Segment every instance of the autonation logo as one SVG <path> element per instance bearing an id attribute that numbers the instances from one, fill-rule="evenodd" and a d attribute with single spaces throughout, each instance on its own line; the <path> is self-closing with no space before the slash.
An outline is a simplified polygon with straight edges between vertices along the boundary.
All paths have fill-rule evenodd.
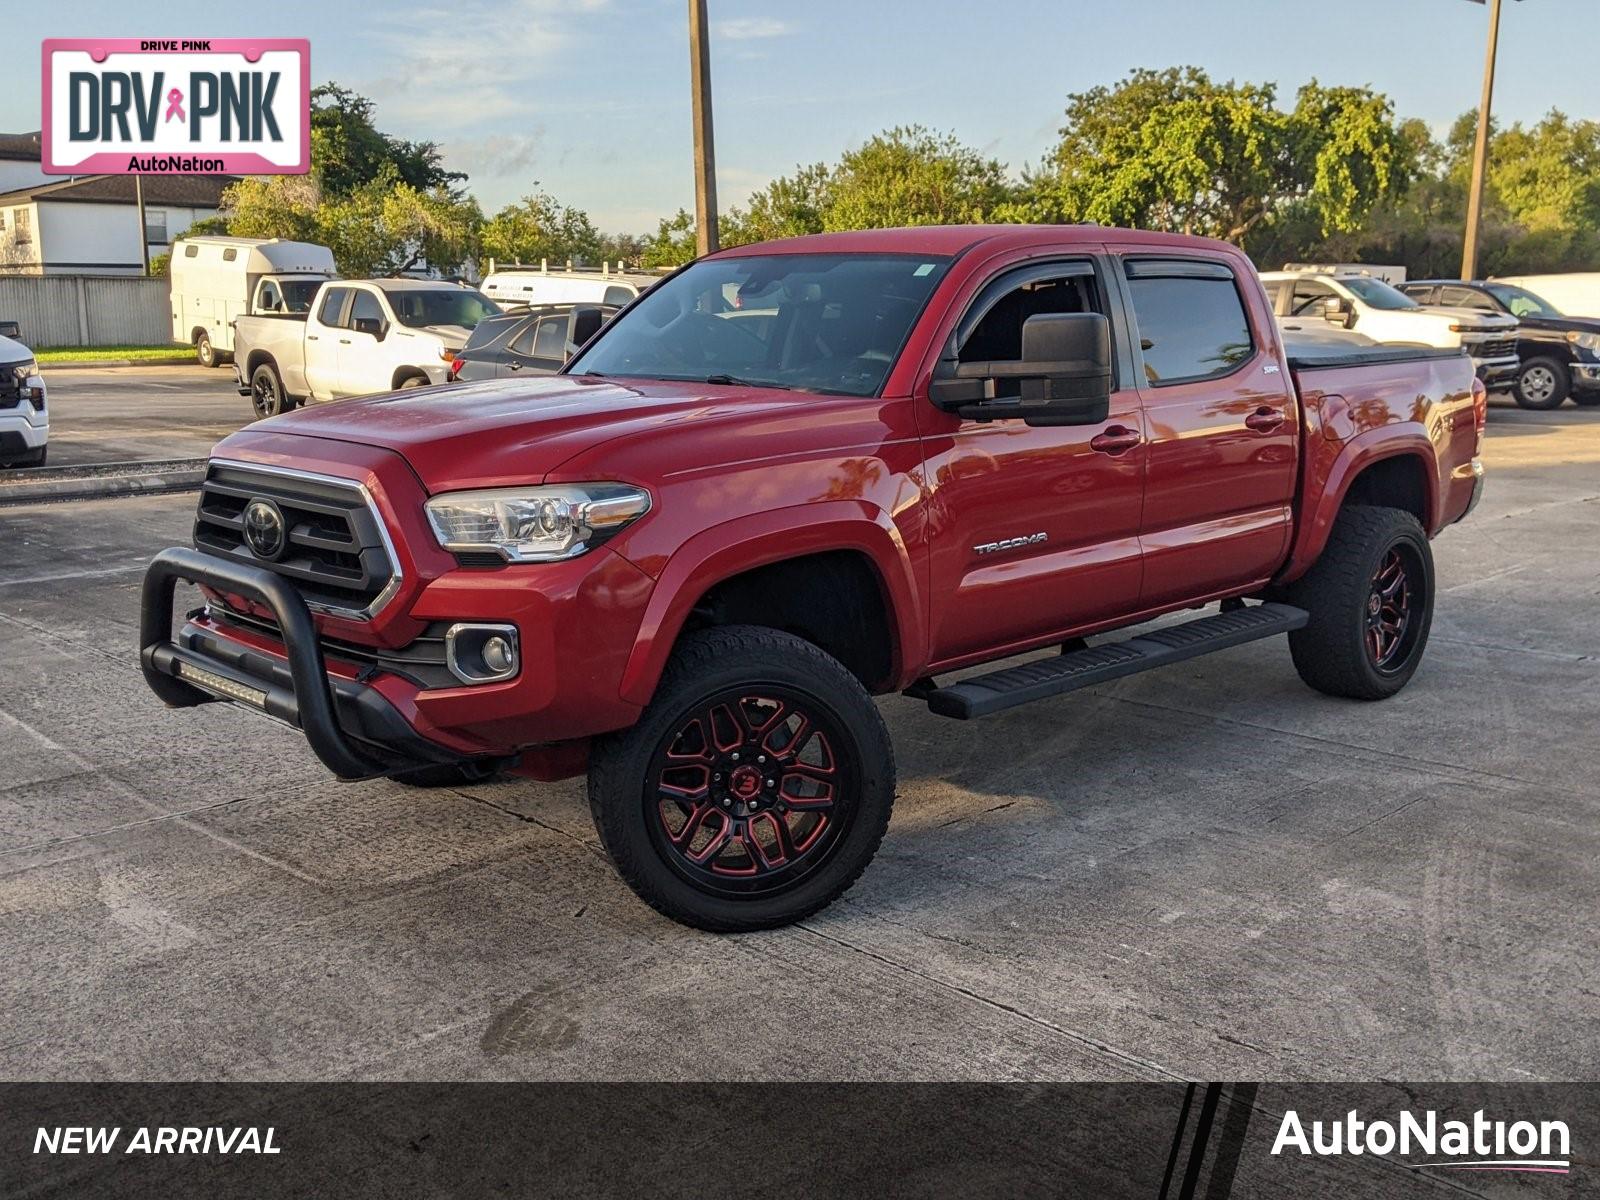
<path id="1" fill-rule="evenodd" d="M 1309 1133 L 1296 1110 L 1286 1111 L 1271 1153 L 1276 1156 L 1293 1149 L 1306 1156 L 1373 1155 L 1421 1156 L 1425 1161 L 1404 1163 L 1413 1169 L 1434 1168 L 1473 1171 L 1498 1171 L 1564 1175 L 1570 1173 L 1570 1133 L 1566 1123 L 1558 1120 L 1534 1122 L 1490 1120 L 1481 1109 L 1469 1121 L 1440 1119 L 1431 1109 L 1419 1115 L 1402 1109 L 1393 1120 L 1363 1120 L 1354 1108 L 1342 1119 L 1312 1121 Z"/>

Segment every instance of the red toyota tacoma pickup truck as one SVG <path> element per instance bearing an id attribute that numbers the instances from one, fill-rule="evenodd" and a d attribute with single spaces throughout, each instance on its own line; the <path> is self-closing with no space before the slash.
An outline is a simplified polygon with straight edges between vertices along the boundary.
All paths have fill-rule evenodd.
<path id="1" fill-rule="evenodd" d="M 173 707 L 231 700 L 295 725 L 335 775 L 432 785 L 471 782 L 505 769 L 548 780 L 585 772 L 598 834 L 625 882 L 663 914 L 707 930 L 742 930 L 793 922 L 831 902 L 860 875 L 885 833 L 895 792 L 895 758 L 874 696 L 898 692 L 962 720 L 1267 636 L 1286 633 L 1295 668 L 1312 688 L 1339 697 L 1382 699 L 1406 685 L 1424 652 L 1436 592 L 1429 538 L 1467 513 L 1479 496 L 1485 401 L 1469 360 L 1453 352 L 1378 350 L 1302 359 L 1283 343 L 1253 266 L 1237 248 L 1204 239 L 1083 227 L 946 227 L 830 234 L 728 250 L 697 261 L 645 293 L 579 351 L 560 376 L 416 389 L 311 408 L 257 423 L 219 443 L 200 494 L 192 546 L 162 551 L 147 571 L 141 658 L 150 687 Z M 1211 603 L 1216 612 L 1140 632 L 1084 639 Z M 204 600 L 173 634 L 174 586 L 198 583 Z"/>

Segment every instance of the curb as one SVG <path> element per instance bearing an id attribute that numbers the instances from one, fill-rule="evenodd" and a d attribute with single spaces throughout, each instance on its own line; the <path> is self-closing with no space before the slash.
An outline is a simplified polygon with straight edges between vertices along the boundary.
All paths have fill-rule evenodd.
<path id="1" fill-rule="evenodd" d="M 45 361 L 40 364 L 41 370 L 66 370 L 96 368 L 109 368 L 198 364 L 193 353 L 134 360 L 124 359 Z"/>
<path id="2" fill-rule="evenodd" d="M 161 494 L 197 489 L 204 478 L 208 459 L 139 461 L 31 470 L 0 480 L 0 507 L 26 504 L 109 498 L 119 496 Z"/>

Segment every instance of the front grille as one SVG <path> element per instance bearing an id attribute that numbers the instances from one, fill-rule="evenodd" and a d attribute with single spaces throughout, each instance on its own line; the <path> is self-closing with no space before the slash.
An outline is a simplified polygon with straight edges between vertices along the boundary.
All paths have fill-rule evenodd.
<path id="1" fill-rule="evenodd" d="M 1508 357 L 1516 354 L 1516 340 L 1512 338 L 1480 342 L 1474 352 L 1478 358 L 1493 358 Z"/>
<path id="2" fill-rule="evenodd" d="M 397 649 L 369 646 L 324 636 L 318 638 L 325 655 L 367 668 L 400 676 L 423 688 L 441 688 L 459 686 L 460 680 L 449 670 L 445 642 L 450 622 L 432 622 L 413 641 Z M 231 625 L 281 640 L 281 631 L 274 620 L 219 607 L 213 603 L 209 611 L 213 619 L 226 626 Z"/>
<path id="3" fill-rule="evenodd" d="M 291 579 L 312 607 L 348 614 L 370 615 L 388 595 L 397 576 L 377 517 L 359 486 L 319 476 L 272 472 L 214 461 L 201 488 L 193 537 L 197 549 L 265 568 Z M 283 514 L 288 546 L 276 560 L 258 558 L 244 538 L 243 509 L 255 498 L 270 499 Z"/>

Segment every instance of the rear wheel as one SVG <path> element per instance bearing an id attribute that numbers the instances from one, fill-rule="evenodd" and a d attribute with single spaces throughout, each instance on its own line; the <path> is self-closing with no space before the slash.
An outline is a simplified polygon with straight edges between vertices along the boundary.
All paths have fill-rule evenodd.
<path id="1" fill-rule="evenodd" d="M 198 336 L 195 343 L 198 361 L 201 366 L 208 368 L 216 368 L 219 364 L 219 358 L 207 333 L 201 332 Z"/>
<path id="2" fill-rule="evenodd" d="M 27 467 L 41 467 L 46 464 L 47 458 L 48 446 L 41 446 L 17 457 L 7 460 L 0 460 L 0 467 L 8 468 Z"/>
<path id="3" fill-rule="evenodd" d="M 722 933 L 791 924 L 825 907 L 852 885 L 877 850 L 892 811 L 895 771 L 888 735 L 876 705 L 853 675 L 818 648 L 792 635 L 757 627 L 730 626 L 689 635 L 672 658 L 655 698 L 637 725 L 596 744 L 588 779 L 591 809 L 603 844 L 625 882 L 663 915 L 698 928 Z"/>
<path id="4" fill-rule="evenodd" d="M 404 390 L 422 387 L 427 385 L 428 381 L 426 378 L 414 375 L 406 378 L 399 383 L 399 390 Z"/>
<path id="5" fill-rule="evenodd" d="M 292 410 L 294 403 L 284 392 L 281 378 L 275 366 L 270 363 L 260 363 L 251 374 L 251 398 L 253 410 L 258 419 L 277 415 Z"/>
<path id="6" fill-rule="evenodd" d="M 1570 376 L 1567 366 L 1554 358 L 1541 357 L 1531 359 L 1523 364 L 1516 380 L 1514 395 L 1519 406 L 1533 410 L 1548 410 L 1558 408 L 1570 392 Z"/>
<path id="7" fill-rule="evenodd" d="M 1340 514 L 1321 557 L 1303 578 L 1290 586 L 1284 599 L 1310 612 L 1310 623 L 1289 635 L 1291 653 L 1298 672 L 1308 685 L 1327 694 L 1357 699 L 1382 699 L 1403 689 L 1419 665 L 1431 625 L 1434 591 L 1432 552 L 1422 526 L 1412 514 L 1393 508 L 1350 506 Z"/>

